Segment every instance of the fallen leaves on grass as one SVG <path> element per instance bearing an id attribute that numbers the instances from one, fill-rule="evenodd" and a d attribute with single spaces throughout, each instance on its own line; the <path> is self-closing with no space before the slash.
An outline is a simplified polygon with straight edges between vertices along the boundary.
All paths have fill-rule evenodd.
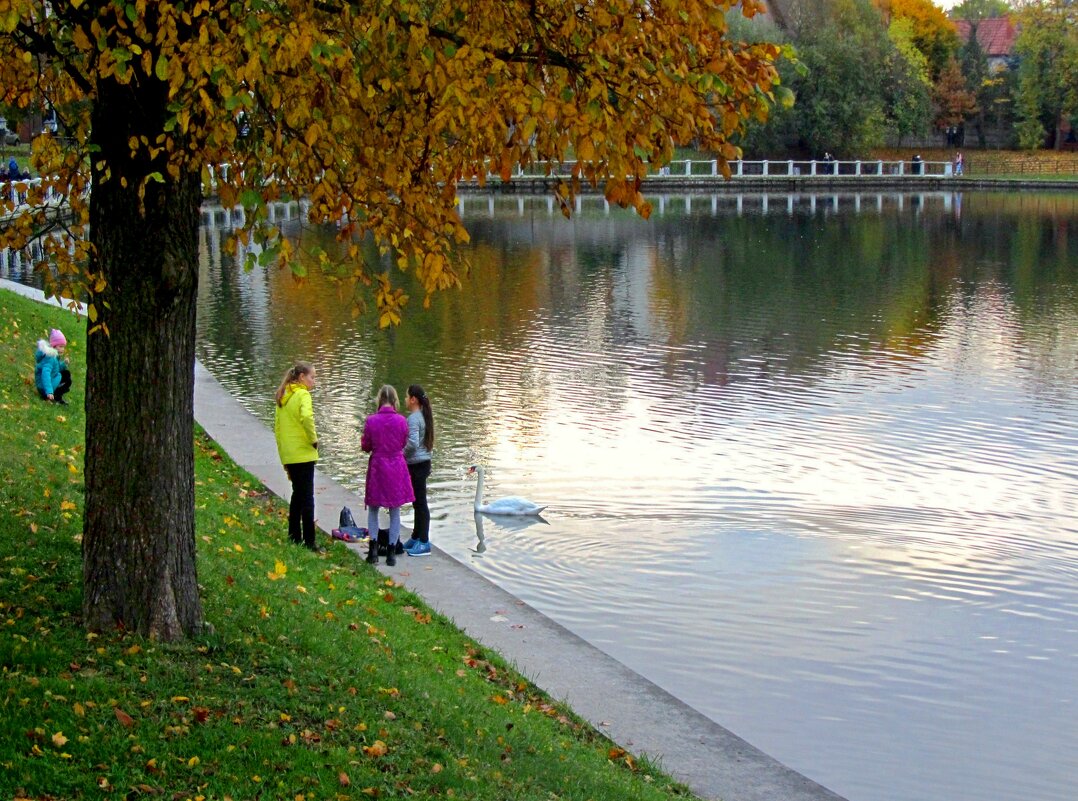
<path id="1" fill-rule="evenodd" d="M 418 609 L 410 605 L 402 607 L 402 610 L 411 614 L 416 621 L 417 622 L 424 625 L 431 623 L 432 618 L 429 613 L 425 613 Z"/>
<path id="2" fill-rule="evenodd" d="M 114 713 L 117 719 L 124 727 L 131 728 L 135 722 L 131 716 L 118 707 L 114 707 Z"/>
<path id="3" fill-rule="evenodd" d="M 376 758 L 384 756 L 389 751 L 386 743 L 381 740 L 376 740 L 370 746 L 363 746 L 363 751 L 369 756 Z"/>

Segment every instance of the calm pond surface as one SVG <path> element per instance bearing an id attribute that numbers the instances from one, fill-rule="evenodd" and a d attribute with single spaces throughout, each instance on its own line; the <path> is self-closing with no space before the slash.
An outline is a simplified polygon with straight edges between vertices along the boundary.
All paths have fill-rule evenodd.
<path id="1" fill-rule="evenodd" d="M 439 437 L 431 488 L 434 543 L 758 747 L 854 801 L 1060 801 L 1073 798 L 1078 766 L 1078 196 L 1041 194 L 863 194 L 658 197 L 649 223 L 588 197 L 570 223 L 544 197 L 466 196 L 461 205 L 473 239 L 463 291 L 438 296 L 425 313 L 417 296 L 401 329 L 380 333 L 366 316 L 353 321 L 347 299 L 315 269 L 303 287 L 282 270 L 244 272 L 220 254 L 225 221 L 204 228 L 198 357 L 259 417 L 272 420 L 272 390 L 291 359 L 311 359 L 321 375 L 315 395 L 326 472 L 360 488 L 366 461 L 359 449 L 359 427 L 378 384 L 422 382 L 433 399 Z M 488 496 L 521 495 L 549 506 L 544 523 L 474 518 L 471 463 L 486 464 Z M 304 241 L 326 243 L 329 233 L 307 231 Z M 319 508 L 320 518 L 333 521 L 339 509 Z"/>

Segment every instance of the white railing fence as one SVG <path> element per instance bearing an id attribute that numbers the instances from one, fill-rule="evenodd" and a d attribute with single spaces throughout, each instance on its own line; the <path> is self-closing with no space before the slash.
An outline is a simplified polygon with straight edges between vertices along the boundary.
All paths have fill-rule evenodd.
<path id="1" fill-rule="evenodd" d="M 951 177 L 954 173 L 952 162 L 923 161 L 845 160 L 795 160 L 738 160 L 729 162 L 732 178 L 801 177 L 828 177 L 837 176 L 854 178 L 861 177 Z M 696 179 L 721 178 L 717 160 L 676 160 L 652 173 L 648 177 L 661 178 Z M 556 164 L 540 162 L 516 169 L 515 177 L 571 176 L 576 161 L 567 161 Z"/>
<path id="2" fill-rule="evenodd" d="M 12 202 L 16 208 L 27 205 L 28 197 L 32 188 L 40 186 L 42 182 L 42 178 L 28 178 L 24 179 L 3 179 L 0 183 L 0 191 L 4 192 L 4 196 Z M 51 201 L 54 195 L 52 187 L 46 187 L 45 196 L 45 203 Z"/>

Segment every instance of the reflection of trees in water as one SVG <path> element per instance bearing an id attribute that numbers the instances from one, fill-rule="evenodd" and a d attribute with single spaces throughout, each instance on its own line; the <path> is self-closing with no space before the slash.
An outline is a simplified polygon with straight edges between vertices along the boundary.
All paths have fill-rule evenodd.
<path id="1" fill-rule="evenodd" d="M 567 402 L 588 403 L 616 412 L 642 396 L 682 404 L 686 391 L 732 383 L 815 382 L 854 358 L 880 369 L 901 368 L 935 350 L 967 293 L 1001 291 L 1008 302 L 987 307 L 1016 323 L 1005 328 L 1030 351 L 1024 362 L 1051 383 L 1074 373 L 1065 341 L 1073 341 L 1076 312 L 1074 199 L 1029 204 L 987 194 L 948 204 L 934 195 L 918 206 L 887 199 L 881 212 L 858 213 L 848 198 L 812 206 L 800 197 L 792 213 L 715 213 L 707 201 L 668 202 L 665 214 L 643 222 L 627 211 L 591 212 L 586 205 L 571 223 L 547 213 L 541 201 L 497 198 L 493 216 L 465 218 L 473 238 L 465 252 L 472 266 L 462 289 L 437 295 L 426 312 L 408 275 L 402 281 L 414 300 L 400 329 L 379 332 L 369 314 L 353 319 L 347 292 L 312 265 L 303 285 L 277 267 L 253 277 L 205 249 L 200 304 L 201 356 L 213 350 L 227 373 L 234 368 L 257 376 L 248 390 L 263 404 L 289 360 L 308 357 L 319 365 L 323 412 L 337 437 L 352 437 L 377 385 L 424 383 L 447 409 L 442 432 L 462 460 L 487 451 L 511 432 L 515 448 L 526 449 L 543 441 L 543 421 Z M 334 231 L 315 229 L 307 234 L 317 246 L 332 248 Z"/>
<path id="2" fill-rule="evenodd" d="M 574 295 L 565 295 L 573 315 L 606 314 L 605 327 L 617 341 L 661 341 L 671 348 L 700 343 L 706 345 L 701 366 L 717 384 L 727 380 L 730 361 L 749 356 L 763 371 L 806 372 L 839 347 L 891 352 L 904 359 L 925 352 L 937 337 L 940 315 L 953 292 L 970 281 L 1003 278 L 1021 303 L 1025 288 L 1035 297 L 1057 277 L 1073 285 L 1074 273 L 1060 274 L 1065 265 L 1077 264 L 1068 230 L 1075 220 L 1075 200 L 1063 196 L 1058 202 L 1016 203 L 990 195 L 966 197 L 963 215 L 933 213 L 833 216 L 824 223 L 815 216 L 710 216 L 704 203 L 694 203 L 706 213 L 652 218 L 650 222 L 597 214 L 566 225 L 552 219 L 546 226 L 512 214 L 470 221 L 474 241 L 530 241 L 533 249 L 544 254 L 558 250 L 561 273 L 574 261 L 582 281 L 605 282 L 605 287 L 585 286 Z M 617 286 L 628 275 L 635 287 L 647 286 L 645 310 Z M 1022 220 L 1021 226 L 1003 224 L 1000 214 Z M 998 276 L 994 265 L 1007 264 L 1008 276 Z M 987 218 L 979 217 L 982 197 L 989 207 Z M 672 349 L 670 355 L 677 364 L 685 361 Z"/>

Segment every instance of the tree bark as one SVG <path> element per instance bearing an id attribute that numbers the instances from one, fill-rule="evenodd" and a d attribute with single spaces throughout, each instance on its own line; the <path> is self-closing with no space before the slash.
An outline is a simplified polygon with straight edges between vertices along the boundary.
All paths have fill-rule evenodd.
<path id="1" fill-rule="evenodd" d="M 173 640 L 200 632 L 202 620 L 195 561 L 193 417 L 195 323 L 198 270 L 197 241 L 201 187 L 198 173 L 190 171 L 174 178 L 144 151 L 132 156 L 128 137 L 145 135 L 154 143 L 167 115 L 165 87 L 152 81 L 129 85 L 101 81 L 93 113 L 92 140 L 100 149 L 93 166 L 93 188 L 90 206 L 91 271 L 103 276 L 108 285 L 94 299 L 99 318 L 108 330 L 88 337 L 86 393 L 86 491 L 83 546 L 84 623 L 93 631 L 121 627 L 155 639 Z M 138 184 L 151 172 L 160 172 L 163 182 L 147 181 L 144 200 L 139 201 Z"/>

